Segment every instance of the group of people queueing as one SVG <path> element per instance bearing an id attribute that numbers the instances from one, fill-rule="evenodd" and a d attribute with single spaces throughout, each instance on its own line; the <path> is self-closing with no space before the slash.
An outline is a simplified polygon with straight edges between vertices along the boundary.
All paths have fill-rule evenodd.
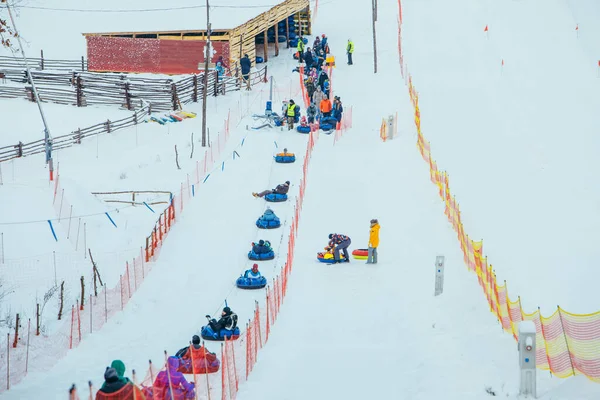
<path id="1" fill-rule="evenodd" d="M 333 264 L 345 262 L 350 262 L 350 259 L 348 249 L 351 243 L 350 237 L 346 235 L 335 233 L 333 233 L 328 236 L 329 240 L 328 245 L 324 248 L 328 254 L 333 255 Z M 366 264 L 377 264 L 377 249 L 379 245 L 379 236 L 380 226 L 377 219 L 372 219 L 370 222 L 370 226 L 368 248 L 368 255 Z M 343 254 L 343 260 L 341 257 L 340 252 Z"/>
<path id="2" fill-rule="evenodd" d="M 324 118 L 334 117 L 333 125 L 337 125 L 341 122 L 343 113 L 343 106 L 340 97 L 334 96 L 333 102 L 331 101 L 330 84 L 330 78 L 323 67 L 330 51 L 327 35 L 323 34 L 316 37 L 312 48 L 306 47 L 302 37 L 298 39 L 297 52 L 293 55 L 300 63 L 304 63 L 303 71 L 306 77 L 303 81 L 305 86 L 310 104 L 307 108 L 306 113 L 306 119 L 300 117 L 300 109 L 293 100 L 285 101 L 282 110 L 288 124 L 288 130 L 293 129 L 293 123 L 300 122 L 302 126 L 319 122 Z M 346 50 L 348 57 L 348 64 L 352 65 L 352 55 L 354 51 L 354 43 L 349 39 Z M 297 72 L 301 71 L 299 66 L 292 71 Z"/>

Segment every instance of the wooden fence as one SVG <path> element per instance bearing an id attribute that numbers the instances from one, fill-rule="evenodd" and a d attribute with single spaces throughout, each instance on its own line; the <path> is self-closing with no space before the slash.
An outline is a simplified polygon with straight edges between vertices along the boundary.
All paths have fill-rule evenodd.
<path id="1" fill-rule="evenodd" d="M 41 101 L 83 107 L 89 105 L 116 105 L 131 110 L 139 108 L 141 98 L 149 103 L 153 110 L 178 110 L 185 104 L 199 101 L 203 94 L 204 73 L 176 79 L 168 78 L 143 77 L 114 73 L 95 73 L 85 71 L 87 65 L 82 61 L 83 71 L 66 67 L 74 65 L 75 61 L 66 61 L 35 59 L 30 59 L 31 72 L 36 84 Z M 35 101 L 31 84 L 23 65 L 23 61 L 17 58 L 0 57 L 0 73 L 3 73 L 8 84 L 0 86 L 0 98 L 25 98 L 31 101 Z M 207 94 L 213 96 L 221 95 L 233 90 L 239 90 L 248 83 L 250 87 L 267 80 L 267 67 L 251 73 L 249 82 L 243 82 L 236 66 L 232 71 L 235 75 L 218 78 L 216 70 L 208 72 Z M 60 67 L 49 71 L 51 65 Z"/>
<path id="2" fill-rule="evenodd" d="M 52 150 L 57 150 L 66 148 L 77 144 L 81 144 L 82 140 L 91 137 L 104 133 L 108 133 L 135 125 L 144 121 L 144 117 L 150 113 L 150 106 L 147 105 L 135 111 L 132 115 L 119 120 L 113 121 L 108 120 L 83 129 L 79 129 L 68 134 L 52 138 L 51 142 Z M 45 152 L 45 140 L 41 139 L 28 143 L 24 143 L 20 142 L 16 145 L 0 147 L 0 162 L 8 161 L 12 159 Z"/>

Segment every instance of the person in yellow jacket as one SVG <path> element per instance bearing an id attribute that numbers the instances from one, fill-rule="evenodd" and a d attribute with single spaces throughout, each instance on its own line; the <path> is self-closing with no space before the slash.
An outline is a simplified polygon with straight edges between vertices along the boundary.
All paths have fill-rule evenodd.
<path id="1" fill-rule="evenodd" d="M 353 61 L 352 57 L 354 50 L 354 44 L 351 39 L 348 39 L 347 47 L 348 65 L 353 65 Z"/>
<path id="2" fill-rule="evenodd" d="M 303 40 L 303 37 L 299 37 L 298 41 L 297 46 L 298 59 L 299 63 L 302 63 L 305 49 L 305 44 Z"/>
<path id="3" fill-rule="evenodd" d="M 368 247 L 368 255 L 367 264 L 377 264 L 377 250 L 379 243 L 379 234 L 380 226 L 377 219 L 372 219 L 370 222 L 370 233 Z"/>

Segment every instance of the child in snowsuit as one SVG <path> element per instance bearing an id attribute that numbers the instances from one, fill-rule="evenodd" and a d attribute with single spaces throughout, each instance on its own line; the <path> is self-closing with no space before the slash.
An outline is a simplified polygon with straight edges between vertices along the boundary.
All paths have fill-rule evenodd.
<path id="1" fill-rule="evenodd" d="M 329 245 L 331 247 L 335 246 L 334 255 L 335 263 L 340 263 L 340 251 L 343 251 L 344 256 L 346 260 L 344 261 L 349 263 L 349 255 L 347 249 L 351 243 L 351 240 L 349 236 L 338 234 L 330 234 L 329 237 L 330 240 Z"/>
<path id="2" fill-rule="evenodd" d="M 287 194 L 289 190 L 290 181 L 286 181 L 285 183 L 278 185 L 277 185 L 275 189 L 265 190 L 259 193 L 252 193 L 254 197 L 263 197 L 267 195 L 272 193 L 277 194 Z"/>
<path id="3" fill-rule="evenodd" d="M 379 234 L 380 226 L 377 219 L 372 219 L 370 222 L 371 226 L 370 227 L 370 231 L 368 247 L 368 258 L 366 264 L 377 264 L 377 248 L 379 244 Z"/>
<path id="4" fill-rule="evenodd" d="M 258 267 L 258 264 L 255 263 L 250 270 L 246 270 L 244 274 L 244 278 L 251 278 L 256 279 L 261 277 L 261 274 Z"/>
<path id="5" fill-rule="evenodd" d="M 177 398 L 193 399 L 195 396 L 194 390 L 195 384 L 192 382 L 188 382 L 182 373 L 177 371 L 180 364 L 179 358 L 171 356 L 167 361 L 167 370 L 159 372 L 156 378 L 153 386 L 154 396 L 157 398 L 166 399 Z"/>

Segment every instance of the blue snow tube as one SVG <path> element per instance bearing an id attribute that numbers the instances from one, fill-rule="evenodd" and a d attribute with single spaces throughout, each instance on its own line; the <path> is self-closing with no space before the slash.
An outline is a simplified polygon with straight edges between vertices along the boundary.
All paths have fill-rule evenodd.
<path id="1" fill-rule="evenodd" d="M 261 229 L 273 229 L 277 228 L 281 226 L 281 223 L 279 218 L 275 216 L 272 218 L 265 217 L 265 215 L 262 215 L 256 222 L 256 226 Z"/>
<path id="2" fill-rule="evenodd" d="M 275 258 L 275 253 L 271 249 L 271 251 L 267 253 L 257 254 L 252 250 L 248 252 L 248 258 L 252 260 L 258 261 L 271 260 Z"/>
<path id="3" fill-rule="evenodd" d="M 247 278 L 240 276 L 236 282 L 236 287 L 243 289 L 259 289 L 264 288 L 267 284 L 267 279 L 263 276 L 256 278 Z"/>
<path id="4" fill-rule="evenodd" d="M 310 133 L 311 129 L 310 126 L 306 125 L 308 126 L 299 126 L 297 127 L 297 131 L 300 133 Z"/>
<path id="5" fill-rule="evenodd" d="M 276 157 L 275 155 L 275 161 L 278 163 L 291 163 L 295 162 L 296 158 L 295 155 L 284 155 L 286 156 L 281 155 L 277 155 Z"/>
<path id="6" fill-rule="evenodd" d="M 327 124 L 331 125 L 335 127 L 336 126 L 338 121 L 337 120 L 335 117 L 323 117 L 325 118 L 321 118 L 320 122 L 323 124 Z"/>
<path id="7" fill-rule="evenodd" d="M 232 330 L 225 329 L 221 329 L 218 333 L 214 332 L 211 327 L 208 325 L 201 328 L 201 337 L 206 340 L 215 341 L 223 341 L 225 338 L 234 340 L 239 338 L 240 334 L 240 330 L 238 326 Z"/>
<path id="8" fill-rule="evenodd" d="M 287 194 L 270 193 L 264 196 L 265 200 L 269 202 L 283 202 L 287 200 L 288 198 Z"/>
<path id="9" fill-rule="evenodd" d="M 325 123 L 320 123 L 320 129 L 324 131 L 330 131 L 334 129 L 334 128 L 331 124 Z"/>
<path id="10" fill-rule="evenodd" d="M 265 60 L 261 57 L 257 56 L 256 59 L 256 63 L 263 63 L 264 61 Z"/>

